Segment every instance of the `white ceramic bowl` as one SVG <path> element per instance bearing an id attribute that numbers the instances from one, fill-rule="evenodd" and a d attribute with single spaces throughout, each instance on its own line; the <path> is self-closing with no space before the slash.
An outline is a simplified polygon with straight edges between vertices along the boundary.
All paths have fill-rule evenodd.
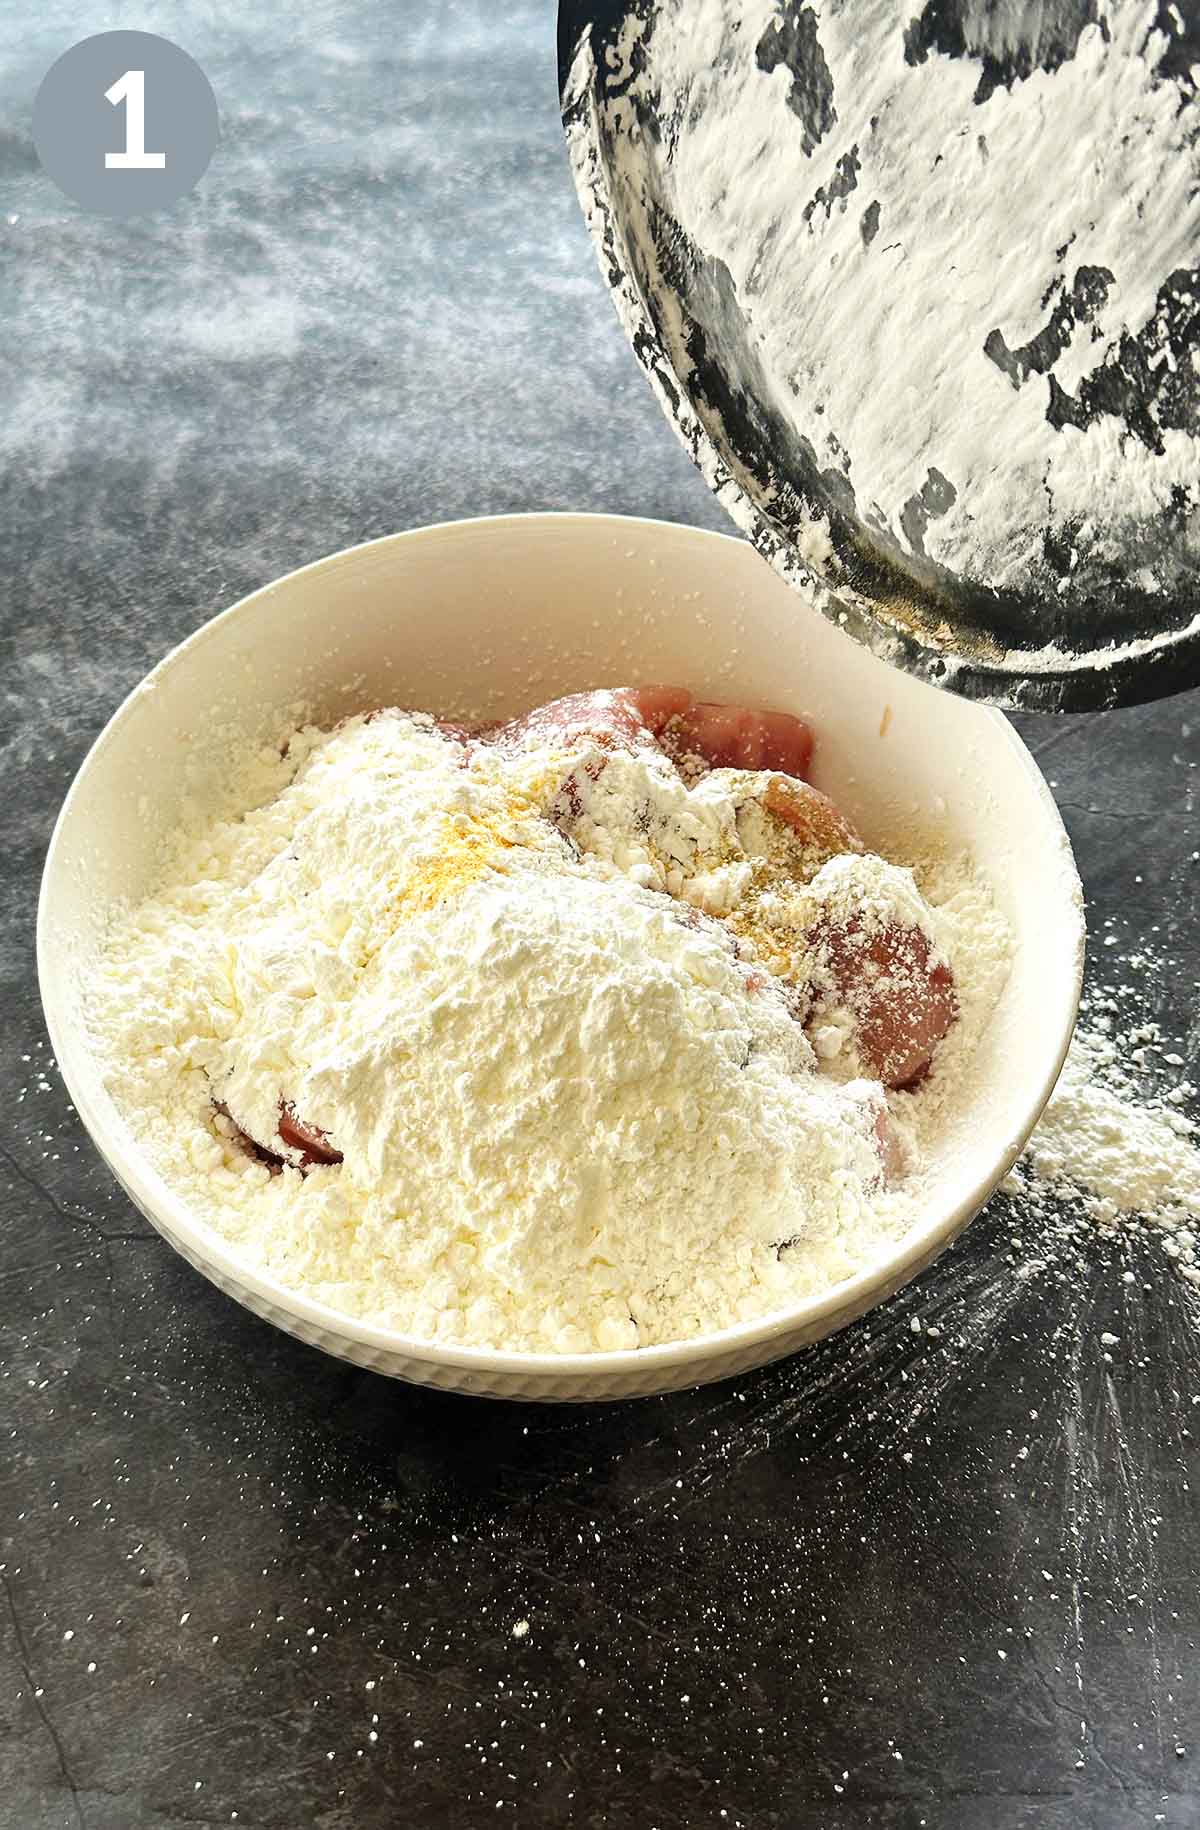
<path id="1" fill-rule="evenodd" d="M 1082 897 L 1057 809 L 1032 759 L 1004 717 L 898 674 L 825 622 L 742 541 L 661 522 L 596 516 L 533 515 L 459 522 L 401 534 L 339 553 L 262 588 L 207 624 L 166 658 L 116 712 L 81 767 L 56 824 L 43 877 L 38 934 L 39 977 L 52 1044 L 72 1098 L 97 1147 L 133 1201 L 187 1260 L 252 1311 L 325 1351 L 392 1376 L 463 1392 L 547 1400 L 612 1400 L 720 1379 L 794 1351 L 855 1319 L 924 1268 L 982 1206 L 1018 1155 L 1055 1082 L 1076 1018 L 1083 945 Z M 679 682 L 705 695 L 805 712 L 819 729 L 817 778 L 879 847 L 920 808 L 936 810 L 936 827 L 972 850 L 1016 936 L 1015 966 L 982 1050 L 980 1100 L 939 1153 L 936 1196 L 921 1224 L 875 1265 L 817 1298 L 718 1334 L 636 1351 L 560 1356 L 438 1347 L 363 1324 L 294 1293 L 253 1267 L 189 1211 L 139 1150 L 104 1088 L 80 1014 L 80 994 L 111 902 L 148 891 L 158 839 L 177 817 L 186 761 L 219 771 L 218 727 L 261 728 L 272 709 L 303 698 L 322 720 L 387 702 L 481 715 L 509 714 L 570 690 L 641 681 Z"/>

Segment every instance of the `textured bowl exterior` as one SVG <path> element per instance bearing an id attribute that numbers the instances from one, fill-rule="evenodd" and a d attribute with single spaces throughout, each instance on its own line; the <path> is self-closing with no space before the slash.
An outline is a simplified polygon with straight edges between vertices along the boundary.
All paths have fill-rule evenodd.
<path id="1" fill-rule="evenodd" d="M 395 1380 L 468 1396 L 555 1403 L 589 1403 L 645 1397 L 714 1383 L 774 1362 L 841 1329 L 896 1292 L 925 1268 L 973 1216 L 967 1213 L 951 1235 L 890 1278 L 875 1281 L 851 1299 L 808 1321 L 790 1321 L 785 1313 L 766 1337 L 723 1347 L 721 1336 L 697 1339 L 666 1364 L 651 1351 L 637 1356 L 644 1364 L 606 1368 L 605 1360 L 630 1360 L 628 1355 L 562 1356 L 562 1371 L 554 1364 L 555 1356 L 476 1354 L 473 1359 L 491 1364 L 462 1364 L 444 1350 L 413 1344 L 409 1349 L 366 1341 L 352 1320 L 331 1314 L 326 1324 L 304 1314 L 286 1290 L 274 1298 L 255 1280 L 241 1277 L 225 1256 L 209 1253 L 191 1232 L 177 1232 L 161 1210 L 145 1202 L 102 1150 L 116 1180 L 154 1228 L 195 1270 L 253 1314 L 325 1353 Z"/>
<path id="2" fill-rule="evenodd" d="M 200 1274 L 258 1316 L 322 1351 L 393 1378 L 470 1395 L 555 1402 L 619 1400 L 714 1382 L 783 1357 L 851 1322 L 921 1272 L 982 1206 L 1018 1156 L 1055 1082 L 1073 1029 L 1082 965 L 1082 898 L 1059 815 L 1031 757 L 1004 718 L 892 672 L 815 616 L 807 622 L 793 595 L 741 541 L 672 525 L 607 516 L 510 516 L 418 530 L 334 555 L 264 588 L 204 626 L 160 665 L 114 715 L 84 762 L 63 807 L 47 856 L 38 921 L 39 980 L 53 1049 L 76 1109 L 113 1174 L 145 1217 Z M 80 957 L 96 944 L 96 903 L 137 889 L 155 810 L 172 817 L 163 785 L 188 739 L 177 720 L 226 702 L 241 678 L 250 693 L 309 645 L 327 676 L 335 664 L 368 681 L 362 692 L 394 690 L 397 666 L 416 703 L 445 706 L 445 652 L 476 672 L 469 691 L 485 694 L 515 645 L 494 648 L 491 603 L 503 600 L 505 581 L 546 661 L 537 675 L 511 677 L 498 692 L 510 709 L 551 692 L 632 676 L 629 636 L 592 638 L 594 606 L 626 596 L 647 607 L 635 651 L 649 678 L 715 677 L 722 655 L 738 657 L 727 689 L 822 713 L 831 733 L 843 724 L 840 758 L 832 734 L 822 785 L 848 795 L 857 818 L 874 812 L 854 799 L 873 781 L 883 831 L 916 778 L 955 785 L 947 816 L 991 844 L 1003 828 L 991 880 L 1029 876 L 1014 906 L 1035 943 L 1019 954 L 1019 1023 L 991 1072 L 1002 1102 L 972 1157 L 929 1202 L 929 1216 L 878 1262 L 825 1294 L 709 1337 L 619 1353 L 560 1355 L 461 1349 L 419 1342 L 337 1313 L 274 1281 L 192 1213 L 150 1164 L 112 1104 L 93 1054 L 79 1002 Z M 293 702 L 295 672 L 272 683 L 276 705 Z M 862 752 L 868 741 L 881 744 L 877 773 Z M 586 648 L 593 639 L 615 643 L 611 655 Z"/>

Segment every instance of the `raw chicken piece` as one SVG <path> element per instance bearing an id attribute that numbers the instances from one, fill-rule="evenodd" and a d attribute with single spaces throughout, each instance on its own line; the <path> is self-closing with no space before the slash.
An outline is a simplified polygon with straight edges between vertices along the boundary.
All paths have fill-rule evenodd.
<path id="1" fill-rule="evenodd" d="M 841 1004 L 853 1017 L 854 1038 L 864 1069 L 893 1090 L 913 1087 L 927 1074 L 936 1048 L 958 1016 L 958 1007 L 952 972 L 944 963 L 932 961 L 930 943 L 920 928 L 895 924 L 869 932 L 856 917 L 840 924 L 824 923 L 813 936 L 824 974 L 832 983 L 832 991 L 821 997 L 814 1014 Z"/>
<path id="2" fill-rule="evenodd" d="M 301 1167 L 308 1168 L 316 1164 L 327 1165 L 341 1163 L 344 1155 L 333 1147 L 326 1133 L 300 1120 L 291 1106 L 281 1101 L 278 1128 L 279 1139 L 288 1147 L 302 1152 Z"/>
<path id="3" fill-rule="evenodd" d="M 761 795 L 762 804 L 794 832 L 803 845 L 816 847 L 832 856 L 848 852 L 861 853 L 864 846 L 851 824 L 829 798 L 807 782 L 779 773 L 772 775 Z"/>
<path id="4" fill-rule="evenodd" d="M 788 713 L 754 710 L 738 705 L 695 701 L 672 718 L 664 736 L 664 747 L 673 756 L 697 754 L 712 767 L 760 771 L 777 771 L 800 780 L 806 779 L 815 741 L 810 725 Z"/>
<path id="5" fill-rule="evenodd" d="M 343 1160 L 343 1154 L 335 1149 L 325 1133 L 297 1118 L 293 1108 L 285 1101 L 280 1102 L 277 1137 L 266 1143 L 261 1142 L 245 1129 L 224 1101 L 213 1098 L 213 1109 L 234 1126 L 241 1146 L 250 1156 L 268 1165 L 274 1176 L 293 1160 L 274 1146 L 281 1144 L 290 1150 L 301 1152 L 299 1167 L 304 1171 L 316 1165 L 340 1164 Z"/>
<path id="6" fill-rule="evenodd" d="M 576 694 L 558 699 L 499 726 L 480 729 L 479 737 L 503 745 L 597 742 L 608 747 L 637 748 L 656 738 L 671 718 L 691 705 L 691 694 L 684 689 L 651 687 L 638 689 L 625 688 Z"/>
<path id="7" fill-rule="evenodd" d="M 802 780 L 810 764 L 814 737 L 809 725 L 787 713 L 754 710 L 738 705 L 694 701 L 687 689 L 659 685 L 570 695 L 480 734 L 500 743 L 591 740 L 636 747 L 654 738 L 672 759 L 685 754 L 700 756 L 709 766 L 755 770 L 775 770 Z"/>
<path id="8" fill-rule="evenodd" d="M 882 1104 L 875 1113 L 873 1130 L 876 1146 L 882 1165 L 885 1184 L 895 1182 L 904 1170 L 904 1153 L 899 1141 L 886 1104 Z"/>

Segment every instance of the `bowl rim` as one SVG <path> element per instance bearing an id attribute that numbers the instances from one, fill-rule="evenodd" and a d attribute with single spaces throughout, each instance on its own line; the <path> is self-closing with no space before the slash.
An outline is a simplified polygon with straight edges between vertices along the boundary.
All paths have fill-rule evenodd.
<path id="1" fill-rule="evenodd" d="M 1057 1081 L 1074 1031 L 1081 990 L 1086 936 L 1081 894 L 1060 913 L 1075 929 L 1073 969 L 1063 985 L 1060 1040 L 1024 1102 L 1023 1117 L 1002 1152 L 948 1212 L 901 1235 L 893 1251 L 822 1292 L 729 1328 L 638 1348 L 565 1353 L 479 1348 L 427 1341 L 353 1317 L 303 1294 L 261 1269 L 205 1222 L 198 1220 L 141 1151 L 118 1113 L 116 1125 L 96 1107 L 74 1057 L 89 1050 L 82 1024 L 73 1021 L 51 968 L 53 876 L 64 833 L 85 778 L 161 674 L 193 655 L 221 627 L 298 579 L 339 567 L 375 549 L 454 538 L 467 531 L 568 529 L 575 524 L 638 529 L 755 551 L 743 538 L 661 518 L 553 510 L 457 518 L 392 533 L 337 550 L 258 586 L 212 617 L 171 648 L 124 697 L 87 750 L 71 782 L 52 829 L 40 881 L 36 928 L 37 971 L 42 1007 L 56 1065 L 78 1115 L 102 1158 L 156 1229 L 197 1266 L 211 1263 L 268 1310 L 281 1309 L 316 1333 L 332 1335 L 387 1358 L 423 1362 L 468 1373 L 568 1378 L 654 1376 L 705 1360 L 730 1357 L 787 1336 L 871 1309 L 936 1255 L 984 1205 L 1018 1159 Z M 994 708 L 975 705 L 975 714 L 998 723 L 1064 846 L 1078 891 L 1079 882 L 1061 813 L 1037 764 L 1010 721 Z"/>

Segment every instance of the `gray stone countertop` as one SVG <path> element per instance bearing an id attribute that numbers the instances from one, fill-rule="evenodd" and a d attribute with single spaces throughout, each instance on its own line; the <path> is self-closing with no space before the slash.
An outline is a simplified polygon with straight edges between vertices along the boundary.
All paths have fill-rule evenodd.
<path id="1" fill-rule="evenodd" d="M 1184 1289 L 1153 1239 L 1038 1240 L 1000 1197 L 952 1253 L 876 1316 L 792 1362 L 711 1390 L 628 1406 L 560 1411 L 455 1400 L 385 1383 L 285 1339 L 201 1281 L 140 1219 L 97 1159 L 57 1080 L 41 1021 L 31 946 L 38 877 L 55 811 L 89 743 L 126 691 L 170 645 L 250 588 L 342 545 L 431 520 L 535 507 L 614 510 L 724 526 L 625 348 L 574 202 L 560 138 L 549 3 L 171 5 L 102 9 L 48 3 L 0 18 L 0 538 L 3 542 L 0 1153 L 0 1818 L 4 1830 L 373 1829 L 377 1826 L 549 1826 L 1107 1830 L 1200 1826 L 1200 1335 Z M 1196 697 L 1094 718 L 1020 722 L 1061 799 L 1088 891 L 1096 961 L 1152 943 L 1140 996 L 1197 1071 Z M 163 31 L 197 56 L 221 100 L 224 143 L 194 196 L 162 215 L 115 225 L 76 211 L 38 170 L 29 133 L 32 94 L 53 57 L 82 35 L 118 24 Z"/>

